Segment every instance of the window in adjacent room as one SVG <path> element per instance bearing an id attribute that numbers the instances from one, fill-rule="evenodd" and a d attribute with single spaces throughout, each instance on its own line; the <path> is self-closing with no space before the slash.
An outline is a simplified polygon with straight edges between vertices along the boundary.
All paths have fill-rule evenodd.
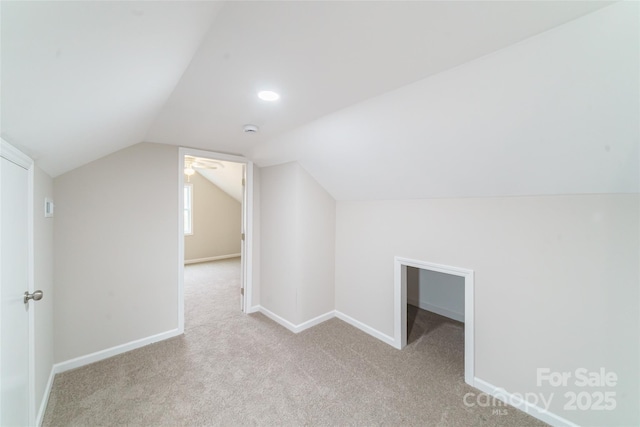
<path id="1" fill-rule="evenodd" d="M 184 187 L 184 235 L 193 235 L 193 188 L 192 184 L 185 184 Z"/>

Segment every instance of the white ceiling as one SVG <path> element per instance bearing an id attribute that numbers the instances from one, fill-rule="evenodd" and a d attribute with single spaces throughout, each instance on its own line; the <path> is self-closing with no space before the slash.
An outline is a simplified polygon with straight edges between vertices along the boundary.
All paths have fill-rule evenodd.
<path id="1" fill-rule="evenodd" d="M 483 182 L 471 182 L 454 173 L 456 154 L 479 145 L 468 137 L 471 130 L 433 134 L 433 141 L 454 139 L 448 149 L 426 150 L 423 136 L 406 131 L 407 127 L 425 128 L 423 113 L 445 107 L 439 113 L 450 126 L 463 124 L 473 112 L 469 105 L 446 104 L 447 98 L 469 101 L 458 97 L 461 83 L 480 80 L 472 73 L 459 78 L 460 66 L 604 7 L 609 3 L 573 1 L 369 2 L 69 2 L 1 2 L 2 22 L 2 137 L 31 154 L 53 177 L 124 147 L 147 141 L 246 155 L 263 165 L 298 159 L 336 198 L 385 198 L 401 179 L 422 179 L 432 190 L 392 193 L 406 197 L 492 195 L 491 187 L 510 180 L 509 171 L 494 166 L 518 159 L 523 153 L 481 157 L 486 170 L 501 170 Z M 259 88 L 279 90 L 282 99 L 272 105 L 254 97 Z M 387 173 L 400 173 L 397 179 L 382 181 L 375 173 L 392 164 Z M 425 174 L 420 165 L 437 165 L 440 178 Z M 260 126 L 259 134 L 243 134 L 242 125 L 250 123 Z M 366 153 L 369 160 L 350 170 L 359 154 Z M 437 82 L 443 82 L 449 93 L 438 92 Z M 501 138 L 486 148 L 499 150 Z M 515 79 L 513 85 L 526 86 L 528 82 Z M 412 169 L 398 167 L 409 159 Z M 508 80 L 509 72 L 496 74 Z M 562 169 L 566 162 L 551 165 Z M 527 90 L 520 95 L 536 96 Z M 510 193 L 506 187 L 496 193 Z"/>
<path id="2" fill-rule="evenodd" d="M 421 79 L 494 51 L 589 12 L 603 5 L 592 2 L 440 2 L 428 1 L 390 2 L 380 1 L 348 2 L 246 2 L 226 3 L 189 67 L 147 134 L 147 141 L 184 145 L 246 155 L 255 146 L 278 134 L 358 102 Z M 257 100 L 255 93 L 261 89 L 275 89 L 283 97 L 276 104 Z M 259 134 L 243 134 L 242 126 L 249 123 L 260 126 Z"/>
<path id="3" fill-rule="evenodd" d="M 1 1 L 1 123 L 2 137 L 34 157 L 45 171 L 55 176 L 125 147 L 142 142 L 151 123 L 165 103 L 196 51 L 202 39 L 213 23 L 220 5 L 214 2 L 119 2 L 75 1 L 13 2 Z"/>

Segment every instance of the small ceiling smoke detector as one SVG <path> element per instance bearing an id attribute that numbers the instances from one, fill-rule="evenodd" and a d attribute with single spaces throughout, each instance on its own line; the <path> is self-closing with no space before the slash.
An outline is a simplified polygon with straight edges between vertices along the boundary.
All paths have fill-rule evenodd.
<path id="1" fill-rule="evenodd" d="M 257 133 L 259 128 L 255 125 L 247 124 L 248 125 L 244 125 L 243 129 L 245 133 Z"/>
<path id="2" fill-rule="evenodd" d="M 266 101 L 274 101 L 278 100 L 281 96 L 277 93 L 272 91 L 262 91 L 258 92 L 258 97 L 263 100 Z"/>

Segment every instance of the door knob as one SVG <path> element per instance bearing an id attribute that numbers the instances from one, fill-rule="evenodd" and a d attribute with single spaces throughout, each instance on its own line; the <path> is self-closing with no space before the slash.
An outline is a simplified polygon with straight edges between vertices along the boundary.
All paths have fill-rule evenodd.
<path id="1" fill-rule="evenodd" d="M 43 297 L 43 292 L 40 290 L 38 290 L 31 294 L 28 291 L 24 293 L 24 304 L 28 303 L 29 300 L 33 299 L 34 301 L 38 301 L 42 299 Z"/>

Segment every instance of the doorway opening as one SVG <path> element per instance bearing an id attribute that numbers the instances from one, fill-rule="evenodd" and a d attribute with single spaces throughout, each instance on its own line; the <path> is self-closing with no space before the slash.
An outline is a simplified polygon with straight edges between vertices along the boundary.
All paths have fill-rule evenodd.
<path id="1" fill-rule="evenodd" d="M 462 334 L 464 330 L 464 278 L 459 276 L 407 266 L 406 276 L 407 280 L 407 345 L 423 335 L 428 334 L 443 326 L 455 327 Z"/>
<path id="2" fill-rule="evenodd" d="M 467 384 L 474 386 L 474 272 L 471 270 L 404 258 L 395 257 L 394 274 L 394 346 L 400 350 L 407 345 L 408 330 L 408 304 L 422 308 L 440 315 L 464 322 L 464 377 Z M 448 302 L 444 304 L 419 298 L 422 292 L 428 292 L 428 286 L 426 282 L 430 279 L 433 284 L 435 278 L 440 281 L 437 299 L 441 301 L 456 295 L 460 290 L 460 284 L 463 288 L 463 301 Z M 449 290 L 441 287 L 449 285 Z M 421 273 L 424 279 L 421 285 Z M 446 277 L 442 275 L 450 275 L 456 277 Z"/>
<path id="3" fill-rule="evenodd" d="M 216 262 L 239 260 L 240 279 L 237 291 L 240 303 L 239 309 L 246 314 L 252 305 L 252 270 L 253 164 L 243 157 L 187 148 L 179 148 L 179 241 L 178 256 L 179 272 L 178 295 L 178 328 L 183 334 L 185 326 L 185 265 Z"/>

